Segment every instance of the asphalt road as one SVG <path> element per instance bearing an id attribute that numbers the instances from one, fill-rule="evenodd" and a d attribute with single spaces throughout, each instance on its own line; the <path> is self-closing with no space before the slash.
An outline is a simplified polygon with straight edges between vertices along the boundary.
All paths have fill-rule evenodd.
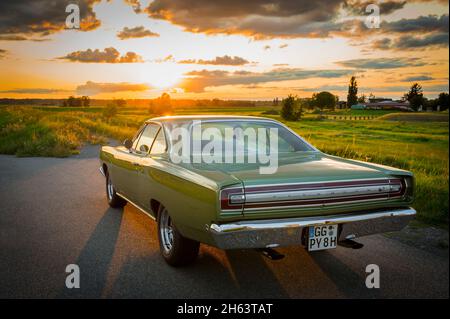
<path id="1" fill-rule="evenodd" d="M 104 192 L 104 179 L 98 171 L 98 147 L 89 146 L 79 155 L 67 159 L 45 158 L 20 158 L 0 155 L 0 298 L 75 298 L 79 297 L 100 298 L 283 298 L 395 298 L 402 297 L 449 298 L 449 269 L 448 252 L 437 254 L 381 235 L 369 236 L 360 240 L 366 247 L 356 250 L 339 247 L 335 250 L 308 254 L 301 246 L 279 249 L 287 257 L 278 261 L 273 261 L 252 250 L 224 251 L 203 245 L 197 263 L 185 268 L 170 268 L 159 255 L 155 223 L 130 205 L 121 210 L 108 208 Z M 377 264 L 381 269 L 380 289 L 368 289 L 365 285 L 365 269 L 368 264 Z M 65 285 L 67 264 L 78 264 L 81 272 L 81 289 L 67 289 Z"/>

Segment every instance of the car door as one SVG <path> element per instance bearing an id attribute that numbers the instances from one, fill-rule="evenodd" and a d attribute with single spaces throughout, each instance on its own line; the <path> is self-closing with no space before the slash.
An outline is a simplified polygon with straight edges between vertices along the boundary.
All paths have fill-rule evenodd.
<path id="1" fill-rule="evenodd" d="M 123 172 L 119 178 L 117 189 L 130 200 L 136 203 L 138 200 L 139 187 L 138 182 L 138 175 L 143 169 L 141 161 L 144 158 L 149 154 L 153 141 L 157 134 L 159 129 L 159 125 L 152 123 L 148 123 L 143 128 L 137 139 L 134 140 L 133 147 L 129 150 L 124 150 L 118 154 L 121 164 L 117 167 Z"/>
<path id="2" fill-rule="evenodd" d="M 111 167 L 109 168 L 111 177 L 115 188 L 117 192 L 127 197 L 129 196 L 130 191 L 128 187 L 130 179 L 136 179 L 136 167 L 133 163 L 134 157 L 132 153 L 136 146 L 145 126 L 145 124 L 141 126 L 141 127 L 133 137 L 133 145 L 132 149 L 128 149 L 123 146 L 119 146 L 115 148 L 114 156 Z"/>
<path id="3" fill-rule="evenodd" d="M 164 131 L 161 125 L 158 123 L 159 129 L 155 137 L 149 152 L 147 156 L 141 158 L 140 165 L 140 169 L 137 174 L 138 184 L 138 205 L 150 211 L 150 200 L 155 191 L 155 187 L 157 187 L 154 177 L 160 172 L 161 162 L 166 154 L 167 150 L 167 143 Z"/>

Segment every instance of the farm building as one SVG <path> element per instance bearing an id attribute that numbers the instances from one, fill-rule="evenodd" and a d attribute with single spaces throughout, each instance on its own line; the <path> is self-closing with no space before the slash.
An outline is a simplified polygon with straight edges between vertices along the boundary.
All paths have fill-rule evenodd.
<path id="1" fill-rule="evenodd" d="M 412 111 L 412 110 L 408 101 L 402 102 L 404 101 L 394 101 L 391 99 L 387 99 L 382 101 L 372 102 L 372 98 L 371 101 L 367 103 L 359 103 L 355 105 L 354 105 L 350 108 L 357 110 L 365 109 L 370 110 L 391 110 L 408 111 Z"/>

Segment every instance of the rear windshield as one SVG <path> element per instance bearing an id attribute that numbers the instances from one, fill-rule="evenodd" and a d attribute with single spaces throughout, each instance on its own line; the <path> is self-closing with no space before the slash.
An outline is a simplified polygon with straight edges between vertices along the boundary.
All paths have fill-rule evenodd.
<path id="1" fill-rule="evenodd" d="M 221 141 L 223 146 L 222 151 L 226 151 L 226 145 L 232 145 L 235 149 L 237 144 L 241 143 L 243 147 L 240 149 L 245 153 L 257 151 L 258 147 L 266 143 L 266 150 L 270 149 L 270 144 L 277 143 L 277 153 L 289 153 L 315 151 L 314 149 L 300 138 L 289 130 L 283 126 L 271 121 L 243 120 L 213 120 L 191 121 L 177 121 L 164 123 L 167 135 L 171 138 L 172 144 L 179 143 L 182 135 L 173 134 L 173 132 L 178 133 L 181 131 L 176 128 L 182 128 L 188 132 L 191 151 L 195 153 L 194 144 L 201 146 L 202 151 L 212 140 Z"/>

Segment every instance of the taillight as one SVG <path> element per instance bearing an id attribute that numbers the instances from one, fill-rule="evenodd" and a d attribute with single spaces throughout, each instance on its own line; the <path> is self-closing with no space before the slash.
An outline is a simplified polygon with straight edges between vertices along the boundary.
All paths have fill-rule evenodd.
<path id="1" fill-rule="evenodd" d="M 229 187 L 231 188 L 226 188 L 221 190 L 220 195 L 220 206 L 222 211 L 238 210 L 242 210 L 245 202 L 245 197 L 244 188 L 242 187 Z"/>

